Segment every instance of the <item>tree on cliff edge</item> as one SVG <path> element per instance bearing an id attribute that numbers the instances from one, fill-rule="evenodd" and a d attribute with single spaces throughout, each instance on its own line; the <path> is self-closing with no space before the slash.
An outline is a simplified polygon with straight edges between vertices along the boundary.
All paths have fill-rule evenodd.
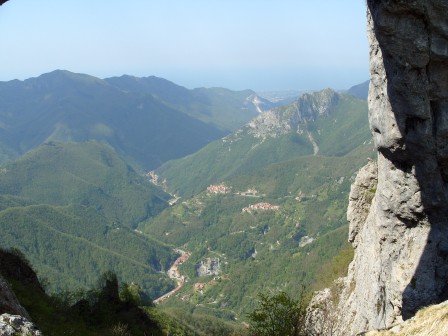
<path id="1" fill-rule="evenodd" d="M 306 336 L 305 325 L 306 306 L 303 301 L 303 294 L 299 300 L 292 299 L 283 291 L 278 294 L 271 296 L 260 293 L 258 294 L 259 300 L 259 305 L 253 312 L 248 315 L 251 323 L 249 330 L 250 335 L 257 336 Z"/>

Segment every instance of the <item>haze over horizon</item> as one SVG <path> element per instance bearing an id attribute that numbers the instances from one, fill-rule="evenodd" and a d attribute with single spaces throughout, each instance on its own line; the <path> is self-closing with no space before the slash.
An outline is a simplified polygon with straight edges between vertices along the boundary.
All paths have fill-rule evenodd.
<path id="1" fill-rule="evenodd" d="M 148 2 L 140 0 L 124 3 L 101 0 L 90 2 L 84 0 L 58 2 L 47 0 L 37 2 L 30 0 L 8 1 L 0 10 L 0 22 L 2 51 L 0 61 L 4 66 L 0 80 L 25 79 L 58 69 L 88 74 L 102 78 L 125 74 L 143 77 L 152 75 L 165 78 L 187 88 L 220 86 L 235 90 L 250 89 L 258 91 L 319 89 L 330 86 L 336 89 L 344 89 L 368 79 L 368 48 L 366 35 L 365 2 L 360 0 L 346 0 L 342 3 L 328 0 L 305 1 L 299 0 L 270 1 L 262 0 L 255 2 L 230 0 L 225 2 L 210 0 Z"/>

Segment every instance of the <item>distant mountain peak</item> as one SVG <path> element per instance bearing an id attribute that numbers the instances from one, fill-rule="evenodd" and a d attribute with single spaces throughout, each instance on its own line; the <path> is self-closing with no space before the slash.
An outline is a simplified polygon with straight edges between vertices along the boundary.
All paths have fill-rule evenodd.
<path id="1" fill-rule="evenodd" d="M 294 131 L 298 133 L 303 132 L 302 125 L 315 120 L 320 116 L 325 116 L 330 114 L 332 110 L 339 100 L 340 96 L 333 90 L 328 88 L 317 92 L 304 94 L 292 103 L 283 107 L 273 109 L 263 113 L 247 124 L 246 128 L 249 134 L 257 138 L 276 137 Z"/>
<path id="2" fill-rule="evenodd" d="M 43 74 L 37 77 L 37 79 L 43 80 L 44 79 L 48 80 L 49 79 L 66 79 L 77 80 L 81 80 L 85 81 L 86 80 L 98 82 L 102 82 L 102 80 L 96 77 L 86 74 L 81 73 L 77 73 L 66 70 L 57 69 L 48 73 Z"/>
<path id="3" fill-rule="evenodd" d="M 353 86 L 347 90 L 347 93 L 355 97 L 360 99 L 367 100 L 369 87 L 370 80 L 368 80 L 364 82 Z"/>
<path id="4" fill-rule="evenodd" d="M 61 91 L 71 91 L 75 88 L 83 87 L 83 89 L 88 91 L 91 86 L 102 87 L 109 85 L 103 80 L 93 76 L 85 74 L 71 72 L 67 70 L 54 70 L 54 71 L 40 75 L 40 76 L 27 79 L 23 81 L 23 82 L 28 89 L 37 90 L 41 90 L 50 92 Z"/>
<path id="5" fill-rule="evenodd" d="M 147 169 L 152 169 L 166 161 L 190 154 L 212 141 L 220 138 L 245 124 L 263 110 L 270 107 L 268 102 L 256 97 L 254 92 L 249 90 L 233 91 L 223 88 L 190 90 L 164 79 L 153 76 L 139 78 L 127 75 L 102 79 L 85 74 L 76 73 L 65 70 L 56 70 L 37 77 L 19 81 L 0 82 L 0 150 L 0 163 L 23 154 L 46 141 L 52 140 L 78 142 L 94 139 L 108 143 L 119 152 Z"/>

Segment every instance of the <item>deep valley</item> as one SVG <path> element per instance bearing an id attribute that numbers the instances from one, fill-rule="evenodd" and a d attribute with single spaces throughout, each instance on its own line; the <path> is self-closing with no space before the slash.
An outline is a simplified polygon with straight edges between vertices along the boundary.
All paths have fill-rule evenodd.
<path id="1" fill-rule="evenodd" d="M 101 273 L 112 271 L 122 283 L 138 285 L 142 293 L 167 315 L 162 319 L 171 326 L 184 325 L 200 331 L 206 321 L 224 330 L 243 329 L 247 322 L 247 314 L 256 307 L 257 293 L 284 291 L 293 297 L 303 287 L 310 292 L 330 283 L 332 279 L 343 275 L 353 253 L 346 241 L 348 227 L 345 213 L 350 186 L 357 170 L 374 154 L 367 122 L 367 105 L 365 100 L 329 89 L 300 95 L 293 100 L 272 103 L 256 95 L 253 91 L 235 92 L 224 89 L 188 90 L 160 78 L 137 78 L 126 76 L 102 80 L 61 70 L 25 81 L 0 83 L 0 92 L 11 99 L 0 100 L 0 117 L 4 126 L 0 134 L 1 152 L 0 189 L 1 247 L 18 249 L 27 257 L 50 293 L 82 290 L 94 286 Z M 187 324 L 177 316 L 189 315 Z M 13 106 L 12 97 L 22 102 Z"/>

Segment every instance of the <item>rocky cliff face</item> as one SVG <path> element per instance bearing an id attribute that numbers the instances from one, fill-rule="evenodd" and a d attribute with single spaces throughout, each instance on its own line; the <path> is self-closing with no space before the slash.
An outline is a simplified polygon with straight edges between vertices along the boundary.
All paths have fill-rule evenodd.
<path id="1" fill-rule="evenodd" d="M 252 120 L 247 126 L 248 132 L 257 138 L 276 137 L 292 132 L 303 133 L 306 129 L 306 123 L 314 121 L 320 116 L 329 115 L 341 97 L 336 92 L 328 88 L 321 91 L 313 93 L 306 93 L 292 103 L 280 108 L 267 111 Z"/>
<path id="2" fill-rule="evenodd" d="M 42 336 L 42 333 L 38 330 L 36 326 L 23 316 L 18 315 L 2 314 L 0 317 L 0 335 L 7 336 Z"/>
<path id="3" fill-rule="evenodd" d="M 0 249 L 0 335 L 34 335 L 38 336 L 42 334 L 32 323 L 29 315 L 25 308 L 19 302 L 8 281 L 15 281 L 27 286 L 29 291 L 44 291 L 40 284 L 36 274 L 30 266 L 24 256 L 18 251 L 7 251 Z"/>
<path id="4" fill-rule="evenodd" d="M 19 302 L 15 294 L 5 279 L 0 274 L 0 335 L 11 336 L 21 335 L 28 336 L 41 336 L 41 333 L 34 324 L 30 322 L 30 317 L 28 313 L 25 309 Z M 3 254 L 0 254 L 0 259 L 1 257 L 3 262 L 5 259 Z M 2 264 L 0 261 L 0 272 L 2 269 Z"/>
<path id="5" fill-rule="evenodd" d="M 355 257 L 350 267 L 339 305 L 341 324 L 350 327 L 342 334 L 352 335 L 365 330 L 383 328 L 414 315 L 419 308 L 448 299 L 448 13 L 448 2 L 444 0 L 368 0 L 368 34 L 370 45 L 370 64 L 371 80 L 369 94 L 369 119 L 378 153 L 377 171 L 371 164 L 360 172 L 357 183 L 353 186 L 349 207 L 350 239 L 355 249 Z M 367 210 L 367 200 L 371 206 Z"/>
<path id="6" fill-rule="evenodd" d="M 0 274 L 0 314 L 6 313 L 20 315 L 25 317 L 29 319 L 30 318 L 26 310 L 22 307 L 14 293 L 4 278 Z"/>

